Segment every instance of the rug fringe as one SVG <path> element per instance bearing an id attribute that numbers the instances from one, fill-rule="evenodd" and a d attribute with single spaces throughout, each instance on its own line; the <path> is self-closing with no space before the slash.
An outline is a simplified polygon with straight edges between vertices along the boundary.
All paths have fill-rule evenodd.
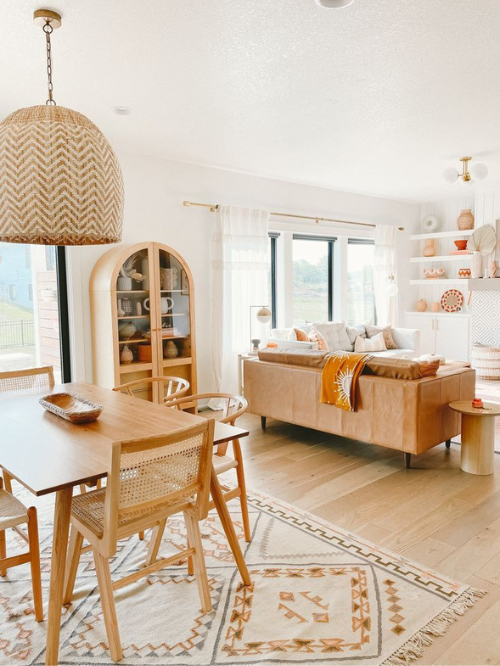
<path id="1" fill-rule="evenodd" d="M 425 648 L 431 645 L 436 637 L 443 636 L 451 623 L 455 622 L 459 616 L 463 616 L 468 609 L 474 605 L 477 600 L 485 595 L 487 591 L 469 588 L 460 595 L 448 606 L 436 616 L 425 626 L 384 661 L 380 666 L 405 666 L 416 660 L 422 656 Z"/>

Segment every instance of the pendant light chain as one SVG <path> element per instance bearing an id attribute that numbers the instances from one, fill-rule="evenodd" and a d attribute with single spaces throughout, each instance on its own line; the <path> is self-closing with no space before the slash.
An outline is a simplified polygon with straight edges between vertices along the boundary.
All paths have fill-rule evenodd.
<path id="1" fill-rule="evenodd" d="M 47 66 L 48 88 L 48 98 L 46 101 L 46 105 L 57 105 L 53 97 L 52 67 L 51 48 L 51 41 L 50 37 L 53 31 L 53 28 L 48 20 L 43 27 L 44 32 L 46 37 L 46 44 Z"/>

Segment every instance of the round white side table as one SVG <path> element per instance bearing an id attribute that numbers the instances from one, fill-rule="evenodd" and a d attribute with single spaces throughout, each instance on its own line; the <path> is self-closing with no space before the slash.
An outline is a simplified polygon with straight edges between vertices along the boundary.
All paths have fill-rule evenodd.
<path id="1" fill-rule="evenodd" d="M 500 404 L 490 403 L 483 403 L 485 408 L 473 408 L 470 401 L 457 401 L 449 404 L 450 408 L 462 414 L 461 447 L 461 469 L 471 474 L 482 475 L 488 475 L 494 472 L 495 419 L 495 417 L 500 415 Z"/>

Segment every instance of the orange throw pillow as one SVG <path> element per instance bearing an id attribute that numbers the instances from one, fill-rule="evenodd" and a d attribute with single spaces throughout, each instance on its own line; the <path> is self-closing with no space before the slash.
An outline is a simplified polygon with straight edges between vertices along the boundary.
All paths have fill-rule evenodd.
<path id="1" fill-rule="evenodd" d="M 318 343 L 318 349 L 322 351 L 329 351 L 328 345 L 324 336 L 314 327 L 310 329 L 308 336 L 309 341 Z"/>
<path id="2" fill-rule="evenodd" d="M 309 342 L 310 340 L 306 332 L 301 329 L 297 328 L 294 328 L 294 329 L 296 336 L 296 340 L 298 341 Z"/>

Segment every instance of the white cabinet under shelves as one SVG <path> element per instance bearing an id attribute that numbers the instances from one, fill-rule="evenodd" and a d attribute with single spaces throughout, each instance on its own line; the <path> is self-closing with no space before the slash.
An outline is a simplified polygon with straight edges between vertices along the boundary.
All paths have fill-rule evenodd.
<path id="1" fill-rule="evenodd" d="M 466 314 L 420 312 L 407 312 L 405 316 L 405 327 L 420 329 L 420 354 L 437 354 L 442 355 L 447 359 L 461 361 L 469 361 L 470 351 L 470 316 Z"/>

